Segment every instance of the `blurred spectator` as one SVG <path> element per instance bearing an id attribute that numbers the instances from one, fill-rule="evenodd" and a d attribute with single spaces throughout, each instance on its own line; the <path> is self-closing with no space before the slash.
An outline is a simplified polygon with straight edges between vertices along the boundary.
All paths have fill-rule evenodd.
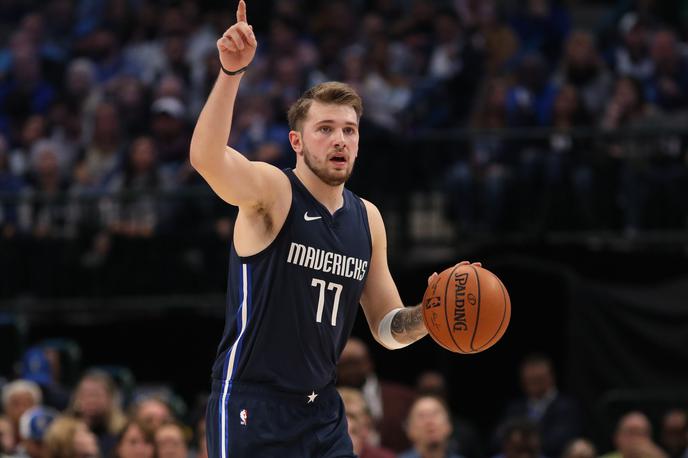
<path id="1" fill-rule="evenodd" d="M 684 110 L 688 108 L 688 58 L 678 41 L 677 37 L 671 30 L 660 30 L 653 36 L 650 54 L 652 59 L 654 71 L 649 79 L 647 87 L 648 101 L 654 104 L 666 112 L 673 112 L 677 110 Z"/>
<path id="2" fill-rule="evenodd" d="M 359 457 L 363 446 L 363 439 L 361 436 L 361 428 L 362 426 L 360 420 L 346 413 L 347 429 L 348 435 L 352 442 L 352 449 L 355 456 Z"/>
<path id="3" fill-rule="evenodd" d="M 561 458 L 596 458 L 598 455 L 594 444 L 587 439 L 583 438 L 577 438 L 569 442 L 562 452 Z"/>
<path id="4" fill-rule="evenodd" d="M 42 65 L 36 49 L 29 36 L 24 31 L 18 31 L 13 36 L 10 44 L 11 50 L 11 64 L 10 73 L 6 79 L 0 79 L 0 130 L 9 135 L 11 139 L 18 138 L 18 132 L 25 119 L 32 114 L 46 114 L 50 104 L 55 96 L 55 91 L 52 85 L 45 80 L 42 70 Z"/>
<path id="5" fill-rule="evenodd" d="M 547 229 L 588 228 L 594 224 L 592 178 L 585 167 L 591 162 L 591 143 L 588 138 L 575 135 L 575 129 L 589 125 L 589 118 L 580 93 L 576 87 L 570 84 L 563 84 L 556 92 L 551 112 L 551 124 L 554 129 L 549 135 L 548 144 L 544 144 L 539 148 L 527 149 L 521 156 L 517 180 L 520 198 L 519 215 L 521 219 L 521 226 L 539 231 Z"/>
<path id="6" fill-rule="evenodd" d="M 23 185 L 23 181 L 10 170 L 8 145 L 4 137 L 0 134 L 0 238 L 10 238 L 16 233 L 18 221 L 16 200 L 19 196 Z"/>
<path id="7" fill-rule="evenodd" d="M 22 378 L 36 383 L 40 386 L 43 396 L 43 404 L 47 406 L 62 410 L 66 408 L 68 404 L 70 394 L 68 389 L 62 384 L 60 379 L 61 365 L 60 356 L 57 349 L 46 346 L 35 346 L 27 349 L 22 358 L 21 365 L 21 374 Z"/>
<path id="8" fill-rule="evenodd" d="M 449 412 L 452 429 L 451 441 L 448 449 L 462 456 L 471 458 L 484 456 L 479 435 L 475 427 L 465 418 L 450 410 Z M 450 404 L 450 391 L 448 388 L 447 381 L 443 374 L 433 371 L 425 371 L 418 377 L 416 385 L 416 390 L 420 396 L 427 395 L 435 396 L 442 400 L 447 408 Z"/>
<path id="9" fill-rule="evenodd" d="M 525 358 L 520 365 L 520 378 L 523 397 L 511 401 L 507 406 L 503 417 L 501 429 L 512 419 L 526 418 L 533 422 L 535 427 L 539 427 L 538 444 L 536 456 L 541 452 L 548 457 L 559 457 L 565 445 L 572 439 L 579 436 L 581 429 L 581 420 L 579 408 L 575 400 L 559 392 L 551 360 L 547 356 L 534 354 Z M 533 439 L 525 436 L 518 439 L 520 441 Z M 507 441 L 512 440 L 504 436 Z"/>
<path id="10" fill-rule="evenodd" d="M 96 437 L 89 429 L 85 422 L 75 418 L 67 416 L 63 416 L 55 419 L 51 424 L 44 436 L 44 458 L 100 458 L 108 455 L 100 453 Z"/>
<path id="11" fill-rule="evenodd" d="M 330 43 L 329 49 L 341 49 L 350 44 L 353 38 L 351 31 L 355 29 L 356 13 L 356 9 L 352 7 L 351 2 L 343 0 L 335 0 L 326 2 L 320 2 L 318 10 L 313 16 L 311 28 L 313 34 L 321 41 Z M 330 58 L 326 54 L 324 58 Z"/>
<path id="12" fill-rule="evenodd" d="M 0 456 L 4 457 L 5 456 L 10 454 L 14 451 L 16 443 L 15 435 L 13 427 L 11 422 L 8 417 L 4 416 L 0 416 Z"/>
<path id="13" fill-rule="evenodd" d="M 375 430 L 372 418 L 369 409 L 361 392 L 356 389 L 341 386 L 338 390 L 343 402 L 349 426 L 349 433 L 354 444 L 354 452 L 360 458 L 391 458 L 395 456 L 391 451 L 381 447 L 374 445 L 380 442 L 378 434 Z"/>
<path id="14" fill-rule="evenodd" d="M 120 38 L 115 31 L 116 29 L 110 26 L 101 26 L 94 29 L 75 42 L 75 49 L 78 53 L 87 57 L 95 64 L 95 73 L 96 81 L 100 84 L 106 83 L 118 76 L 124 74 L 130 74 L 137 75 L 140 71 L 122 52 Z"/>
<path id="15" fill-rule="evenodd" d="M 342 352 L 337 368 L 337 382 L 339 386 L 352 387 L 361 390 L 370 410 L 371 415 L 380 434 L 380 445 L 397 452 L 407 448 L 409 443 L 405 437 L 402 424 L 407 415 L 415 397 L 414 391 L 407 387 L 398 384 L 379 380 L 374 371 L 374 366 L 365 343 L 357 338 L 351 337 Z"/>
<path id="16" fill-rule="evenodd" d="M 646 81 L 651 75 L 653 71 L 653 65 L 649 55 L 649 32 L 646 22 L 641 20 L 635 12 L 627 12 L 620 20 L 618 24 L 618 29 L 621 42 L 613 51 L 612 62 L 612 68 L 617 75 L 625 77 L 631 77 L 641 81 Z"/>
<path id="17" fill-rule="evenodd" d="M 20 177 L 25 177 L 29 172 L 31 157 L 31 152 L 35 144 L 39 141 L 47 137 L 47 121 L 44 115 L 30 115 L 21 127 L 20 135 L 16 140 L 14 146 L 16 147 L 10 152 L 9 161 L 10 170 L 16 175 Z"/>
<path id="18" fill-rule="evenodd" d="M 671 409 L 664 414 L 662 420 L 659 440 L 659 444 L 667 454 L 669 458 L 688 458 L 688 413 L 682 409 Z"/>
<path id="19" fill-rule="evenodd" d="M 508 64 L 515 56 L 519 47 L 519 40 L 514 31 L 509 25 L 504 23 L 503 18 L 500 12 L 501 3 L 494 0 L 453 0 L 457 10 L 468 33 L 476 34 L 472 40 L 484 40 L 485 58 L 485 72 L 487 77 L 494 77 L 505 71 Z"/>
<path id="20" fill-rule="evenodd" d="M 420 395 L 413 404 L 410 410 L 406 425 L 407 434 L 413 446 L 411 450 L 399 454 L 399 458 L 461 458 L 449 450 L 452 427 L 448 408 L 442 400 L 434 396 L 428 395 Z"/>
<path id="21" fill-rule="evenodd" d="M 69 184 L 64 174 L 64 163 L 57 143 L 49 140 L 37 141 L 31 152 L 31 165 L 28 177 L 28 184 L 25 201 L 21 208 L 20 219 L 20 226 L 23 232 L 29 233 L 38 238 L 71 238 L 76 234 L 79 216 L 78 210 L 67 194 Z"/>
<path id="22" fill-rule="evenodd" d="M 506 128 L 506 101 L 509 83 L 500 77 L 487 81 L 479 97 L 471 125 L 480 131 L 473 136 L 469 154 L 459 156 L 454 163 L 449 166 L 445 180 L 445 187 L 449 208 L 448 212 L 460 230 L 471 231 L 495 231 L 503 226 L 508 193 L 514 174 L 514 166 L 517 161 L 513 143 L 503 138 L 491 134 L 488 130 Z"/>
<path id="23" fill-rule="evenodd" d="M 652 427 L 646 415 L 638 411 L 633 411 L 624 415 L 619 419 L 614 433 L 613 440 L 616 450 L 605 454 L 599 458 L 666 458 L 666 454 L 652 441 Z"/>
<path id="24" fill-rule="evenodd" d="M 116 387 L 111 377 L 102 371 L 93 370 L 86 373 L 81 379 L 75 389 L 70 407 L 67 411 L 83 420 L 88 427 L 97 437 L 99 448 L 104 456 L 108 455 L 115 445 L 116 438 L 126 420 L 119 405 L 119 399 Z"/>
<path id="25" fill-rule="evenodd" d="M 196 430 L 197 446 L 197 454 L 196 458 L 208 458 L 208 452 L 206 434 L 206 427 L 205 418 L 201 417 L 198 421 Z"/>
<path id="26" fill-rule="evenodd" d="M 159 427 L 155 432 L 154 441 L 155 439 L 156 455 L 157 458 L 188 458 L 188 441 L 184 427 L 180 424 L 175 422 L 169 422 Z"/>
<path id="27" fill-rule="evenodd" d="M 618 138 L 608 146 L 609 155 L 619 168 L 619 182 L 618 186 L 619 206 L 622 212 L 624 229 L 630 236 L 641 229 L 646 229 L 660 221 L 664 222 L 668 218 L 685 215 L 684 200 L 674 200 L 674 193 L 685 186 L 686 171 L 681 139 L 676 136 L 665 136 L 661 140 L 656 137 L 641 135 L 649 130 L 673 125 L 677 120 L 667 119 L 659 114 L 656 109 L 645 101 L 640 81 L 628 78 L 617 79 L 615 90 L 608 104 L 602 126 L 607 129 L 616 129 Z M 671 209 L 667 212 L 649 213 L 653 202 L 660 202 L 660 209 Z M 672 224 L 683 224 L 683 220 Z"/>
<path id="28" fill-rule="evenodd" d="M 29 458 L 43 458 L 45 454 L 44 440 L 46 432 L 53 421 L 58 417 L 59 413 L 53 409 L 39 406 L 29 409 L 21 416 L 19 428 L 20 443 L 18 448 L 20 456 L 25 456 Z"/>
<path id="29" fill-rule="evenodd" d="M 152 431 L 137 421 L 128 421 L 118 436 L 117 442 L 115 446 L 113 454 L 114 458 L 153 458 L 155 454 L 155 449 Z"/>
<path id="30" fill-rule="evenodd" d="M 602 128 L 610 130 L 614 129 L 647 127 L 657 122 L 657 113 L 653 106 L 647 103 L 640 80 L 629 77 L 622 77 L 617 80 L 611 97 L 608 101 L 604 115 L 601 121 Z M 610 154 L 616 157 L 625 156 L 646 155 L 642 153 L 636 153 L 630 144 L 624 144 L 623 147 L 616 145 L 611 146 Z M 647 149 L 645 144 L 642 149 Z"/>
<path id="31" fill-rule="evenodd" d="M 195 57 L 197 62 L 192 69 L 192 80 L 188 96 L 191 119 L 197 118 L 215 82 L 220 70 L 219 61 L 217 57 L 217 51 L 215 47 L 215 38 L 213 38 L 213 46 L 203 54 Z M 247 83 L 251 80 L 247 78 Z"/>
<path id="32" fill-rule="evenodd" d="M 391 63 L 391 44 L 388 38 L 381 36 L 375 39 L 368 51 L 366 66 L 368 70 L 362 84 L 362 96 L 366 112 L 366 117 L 380 127 L 393 131 L 399 127 L 400 116 L 407 107 L 411 97 L 411 91 L 408 83 L 403 76 L 393 73 Z"/>
<path id="33" fill-rule="evenodd" d="M 86 58 L 81 57 L 75 59 L 70 62 L 67 68 L 65 81 L 63 91 L 63 96 L 70 105 L 75 107 L 87 117 L 92 116 L 98 105 L 102 100 L 102 88 L 96 84 L 96 70 L 92 61 Z M 83 120 L 88 122 L 88 118 Z"/>
<path id="34" fill-rule="evenodd" d="M 135 401 L 131 408 L 131 417 L 137 421 L 141 425 L 152 431 L 156 431 L 162 424 L 174 421 L 174 415 L 169 405 L 162 397 L 153 395 L 147 396 Z"/>
<path id="35" fill-rule="evenodd" d="M 516 81 L 507 93 L 506 108 L 508 127 L 514 127 L 535 126 L 547 124 L 550 111 L 556 90 L 553 84 L 549 81 L 546 63 L 539 54 L 529 54 L 522 57 L 516 69 Z"/>
<path id="36" fill-rule="evenodd" d="M 543 54 L 551 67 L 557 63 L 561 53 L 562 46 L 570 28 L 570 18 L 566 7 L 560 2 L 553 0 L 528 0 L 524 8 L 518 7 L 511 17 L 509 22 L 519 38 L 521 53 L 534 53 Z"/>
<path id="37" fill-rule="evenodd" d="M 75 169 L 75 190 L 79 192 L 97 192 L 104 190 L 120 163 L 122 154 L 125 144 L 125 138 L 119 120 L 119 116 L 116 106 L 109 102 L 102 102 L 95 108 L 93 130 L 89 135 L 84 151 Z"/>
<path id="38" fill-rule="evenodd" d="M 36 383 L 26 380 L 19 379 L 2 386 L 2 409 L 10 423 L 13 434 L 13 444 L 19 443 L 19 421 L 24 412 L 33 407 L 40 405 L 42 401 L 42 395 L 39 387 Z"/>
<path id="39" fill-rule="evenodd" d="M 174 98 L 182 102 L 186 102 L 188 89 L 187 91 L 185 82 L 179 76 L 169 73 L 161 76 L 153 88 L 153 99 L 155 100 L 163 98 Z"/>
<path id="40" fill-rule="evenodd" d="M 186 120 L 186 109 L 180 100 L 172 97 L 163 97 L 154 101 L 151 108 L 152 117 L 151 122 L 151 131 L 159 157 L 160 162 L 164 165 L 174 169 L 187 159 L 190 140 L 190 132 Z"/>
<path id="41" fill-rule="evenodd" d="M 163 189 L 163 177 L 157 167 L 157 158 L 156 145 L 151 137 L 144 136 L 136 139 L 130 145 L 123 169 L 113 176 L 110 183 L 110 189 L 115 195 L 111 202 L 108 228 L 115 234 L 131 237 L 152 237 L 160 221 L 160 201 L 156 199 L 156 194 Z"/>
<path id="42" fill-rule="evenodd" d="M 306 67 L 313 67 L 319 58 L 326 58 L 326 56 L 318 56 L 317 50 L 313 43 L 302 35 L 304 28 L 303 19 L 297 16 L 287 16 L 294 13 L 282 12 L 284 13 L 274 15 L 271 19 L 268 35 L 265 41 L 267 48 L 267 53 L 271 59 L 275 59 L 281 56 L 287 56 L 294 57 Z M 346 17 L 341 17 L 337 20 L 344 20 Z"/>
<path id="43" fill-rule="evenodd" d="M 276 119 L 274 110 L 269 101 L 263 95 L 251 94 L 242 97 L 242 110 L 236 114 L 236 128 L 232 128 L 232 137 L 230 143 L 250 159 L 271 163 L 279 168 L 285 168 L 293 165 L 295 156 L 287 140 L 289 129 L 286 123 Z"/>
<path id="44" fill-rule="evenodd" d="M 484 43 L 478 36 L 470 36 L 462 27 L 459 17 L 452 8 L 438 9 L 435 19 L 434 27 L 435 31 L 435 45 L 431 53 L 428 70 L 428 77 L 443 86 L 441 93 L 443 97 L 437 100 L 434 107 L 434 111 L 448 111 L 448 119 L 446 124 L 438 124 L 438 127 L 451 126 L 459 124 L 467 118 L 472 107 L 475 94 L 483 75 Z"/>
<path id="45" fill-rule="evenodd" d="M 109 86 L 108 96 L 115 100 L 122 127 L 127 133 L 129 138 L 132 138 L 147 134 L 149 130 L 150 121 L 149 117 L 150 99 L 150 92 L 140 79 L 131 76 L 121 76 Z"/>
<path id="46" fill-rule="evenodd" d="M 64 166 L 66 175 L 70 180 L 76 162 L 79 155 L 83 148 L 83 140 L 82 136 L 83 128 L 83 122 L 81 118 L 81 113 L 78 108 L 65 99 L 58 99 L 51 107 L 48 115 L 47 122 L 50 127 L 49 135 L 45 136 L 57 144 L 64 160 Z"/>
<path id="47" fill-rule="evenodd" d="M 171 34 L 163 38 L 164 67 L 157 79 L 161 78 L 164 75 L 173 75 L 180 79 L 187 88 L 191 82 L 191 68 L 186 59 L 186 50 L 187 44 L 185 36 L 180 34 Z"/>
<path id="48" fill-rule="evenodd" d="M 303 62 L 299 61 L 295 56 L 287 54 L 288 55 L 276 56 L 270 61 L 270 79 L 262 83 L 265 88 L 265 93 L 260 95 L 264 97 L 266 94 L 274 105 L 274 109 L 278 113 L 286 113 L 291 105 L 296 101 L 303 90 L 304 80 L 306 73 L 306 69 Z"/>
<path id="49" fill-rule="evenodd" d="M 595 47 L 594 39 L 591 33 L 581 30 L 576 30 L 568 38 L 565 45 L 563 58 L 558 72 L 554 77 L 558 85 L 569 84 L 578 90 L 582 103 L 582 107 L 589 119 L 596 120 L 602 112 L 605 101 L 612 88 L 613 82 L 613 77 L 607 69 L 603 60 Z"/>
<path id="50" fill-rule="evenodd" d="M 537 424 L 529 419 L 523 418 L 512 418 L 502 425 L 498 435 L 501 446 L 501 452 L 492 458 L 546 458 L 541 452 L 541 439 Z"/>

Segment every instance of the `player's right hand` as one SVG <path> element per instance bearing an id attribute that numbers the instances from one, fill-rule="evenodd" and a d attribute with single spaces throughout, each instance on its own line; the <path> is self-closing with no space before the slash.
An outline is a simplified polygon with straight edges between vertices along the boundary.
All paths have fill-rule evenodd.
<path id="1" fill-rule="evenodd" d="M 257 42 L 251 26 L 247 22 L 246 5 L 244 0 L 240 0 L 238 6 L 236 16 L 237 22 L 224 32 L 223 36 L 217 41 L 220 61 L 223 67 L 229 71 L 236 71 L 248 65 L 254 58 L 257 46 Z"/>

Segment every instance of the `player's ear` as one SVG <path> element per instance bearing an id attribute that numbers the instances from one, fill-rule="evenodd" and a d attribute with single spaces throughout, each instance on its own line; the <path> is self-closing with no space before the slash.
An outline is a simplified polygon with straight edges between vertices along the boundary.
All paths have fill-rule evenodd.
<path id="1" fill-rule="evenodd" d="M 303 146 L 302 148 L 302 142 L 301 133 L 293 130 L 289 132 L 289 140 L 293 150 L 298 154 L 302 153 Z"/>

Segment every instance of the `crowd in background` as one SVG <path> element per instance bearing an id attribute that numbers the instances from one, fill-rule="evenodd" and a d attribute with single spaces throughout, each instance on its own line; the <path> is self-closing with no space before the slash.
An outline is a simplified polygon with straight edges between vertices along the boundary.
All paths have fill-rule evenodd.
<path id="1" fill-rule="evenodd" d="M 524 358 L 520 366 L 521 395 L 509 401 L 489 431 L 482 431 L 462 412 L 443 374 L 436 371 L 422 371 L 413 387 L 381 379 L 376 375 L 375 365 L 364 342 L 352 337 L 344 349 L 337 368 L 338 389 L 343 401 L 354 452 L 361 458 L 631 458 L 686 458 L 688 454 L 688 411 L 678 403 L 662 411 L 656 419 L 633 406 L 615 417 L 606 442 L 592 440 L 598 434 L 585 419 L 579 401 L 559 390 L 552 361 L 545 355 L 533 354 Z M 1 374 L 15 377 L 10 382 L 0 378 L 1 403 L 0 418 L 0 458 L 208 458 L 205 437 L 205 415 L 207 396 L 201 394 L 191 407 L 175 394 L 171 384 L 159 383 L 155 385 L 137 382 L 125 366 L 101 366 L 78 372 L 73 385 L 67 381 L 75 367 L 73 342 L 53 339 L 29 348 L 17 365 L 17 374 Z M 251 426 L 251 414 L 246 417 L 230 419 Z"/>
<path id="2" fill-rule="evenodd" d="M 355 1 L 255 0 L 247 6 L 259 40 L 258 54 L 242 82 L 230 143 L 248 157 L 287 167 L 294 162 L 287 138 L 286 109 L 309 85 L 326 80 L 345 80 L 361 93 L 365 106 L 363 135 L 402 140 L 440 129 L 477 129 L 467 139 L 443 145 L 442 177 L 432 176 L 432 182 L 447 200 L 447 214 L 460 230 L 520 229 L 562 215 L 570 217 L 559 225 L 576 229 L 622 229 L 631 234 L 646 228 L 683 228 L 686 224 L 686 200 L 679 197 L 686 188 L 685 114 L 688 107 L 688 57 L 685 50 L 686 14 L 682 2 L 622 1 L 582 27 L 572 21 L 577 7 L 556 0 L 498 1 L 492 0 L 359 0 Z M 184 227 L 185 217 L 194 210 L 204 218 L 218 218 L 217 230 L 226 232 L 229 226 L 217 216 L 227 211 L 196 199 L 191 206 L 159 197 L 162 193 L 206 188 L 187 160 L 191 128 L 219 72 L 215 40 L 234 21 L 231 5 L 188 1 L 155 2 L 144 0 L 63 0 L 33 1 L 3 0 L 0 11 L 0 235 L 63 238 L 104 233 L 138 238 Z M 381 147 L 361 154 L 375 156 L 380 167 L 395 169 L 393 162 L 414 170 L 413 161 L 433 161 L 433 153 Z M 516 128 L 525 136 L 501 136 L 493 129 Z M 377 183 L 371 179 L 356 190 L 364 196 Z M 535 126 L 553 129 L 540 136 L 528 134 Z M 581 134 L 580 128 L 594 128 L 593 134 Z M 628 136 L 638 130 L 651 136 Z"/>

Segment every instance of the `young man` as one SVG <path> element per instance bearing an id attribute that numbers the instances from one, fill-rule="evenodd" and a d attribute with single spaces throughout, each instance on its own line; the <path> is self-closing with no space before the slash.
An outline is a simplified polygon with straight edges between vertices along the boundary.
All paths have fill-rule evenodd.
<path id="1" fill-rule="evenodd" d="M 324 83 L 309 90 L 289 109 L 289 140 L 297 156 L 296 169 L 283 171 L 264 163 L 252 162 L 225 144 L 230 132 L 233 109 L 241 77 L 255 55 L 257 44 L 252 28 L 248 24 L 244 0 L 239 1 L 236 24 L 229 28 L 217 42 L 222 71 L 198 119 L 191 143 L 190 162 L 222 199 L 239 208 L 230 255 L 226 326 L 213 370 L 213 387 L 207 414 L 208 453 L 213 457 L 354 457 L 342 403 L 334 387 L 336 361 L 348 338 L 360 301 L 375 339 L 389 349 L 402 348 L 427 334 L 419 307 L 404 307 L 387 265 L 385 227 L 378 209 L 343 187 L 353 169 L 358 151 L 361 99 L 349 86 L 339 83 Z"/>

